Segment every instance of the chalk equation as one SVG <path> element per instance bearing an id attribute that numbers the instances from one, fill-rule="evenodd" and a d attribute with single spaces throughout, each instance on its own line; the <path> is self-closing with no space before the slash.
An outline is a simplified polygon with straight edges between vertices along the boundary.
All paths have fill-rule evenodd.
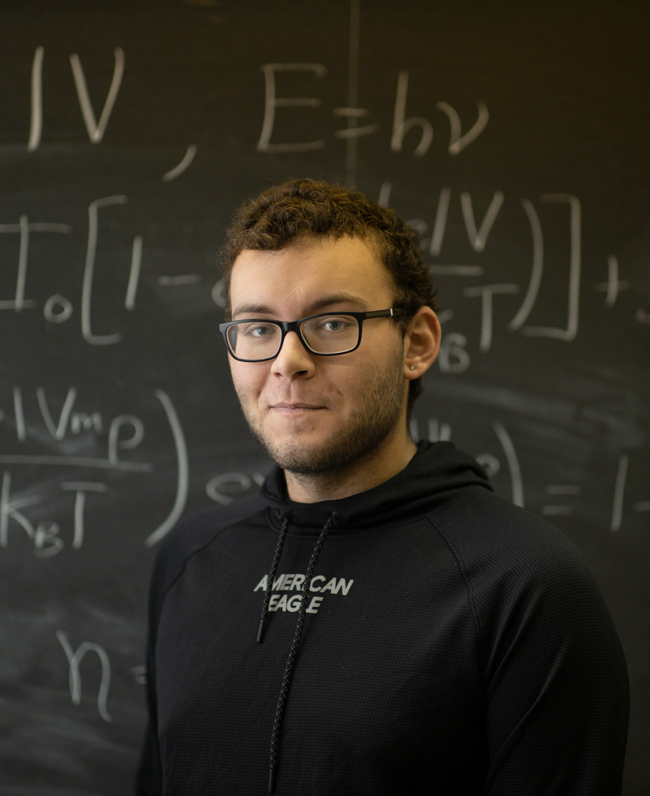
<path id="1" fill-rule="evenodd" d="M 38 408 L 37 420 L 26 417 L 24 391 L 17 385 L 13 389 L 13 412 L 3 410 L 0 414 L 0 426 L 10 427 L 20 447 L 33 449 L 35 442 L 42 441 L 44 430 L 52 441 L 62 445 L 61 452 L 52 454 L 49 444 L 47 453 L 25 452 L 1 453 L 2 484 L 0 496 L 0 548 L 8 547 L 11 526 L 21 528 L 34 543 L 34 555 L 45 558 L 61 553 L 65 546 L 61 533 L 61 523 L 54 518 L 32 522 L 28 509 L 38 508 L 38 514 L 42 516 L 45 497 L 36 490 L 24 490 L 16 495 L 12 490 L 12 469 L 21 465 L 33 468 L 53 468 L 60 474 L 69 468 L 81 469 L 88 474 L 95 472 L 123 472 L 143 475 L 154 472 L 153 462 L 125 458 L 123 452 L 137 450 L 145 439 L 145 422 L 134 414 L 119 415 L 107 421 L 100 411 L 75 411 L 77 387 L 70 387 L 60 409 L 55 412 L 44 388 L 37 387 L 33 402 Z M 176 459 L 177 481 L 175 498 L 166 518 L 148 534 L 144 543 L 150 547 L 166 536 L 180 518 L 186 505 L 189 483 L 189 464 L 184 431 L 172 400 L 164 390 L 155 390 L 154 394 L 160 405 L 168 425 Z M 81 550 L 86 534 L 86 507 L 89 499 L 96 503 L 99 497 L 112 492 L 109 483 L 86 476 L 79 480 L 60 478 L 59 491 L 70 494 L 73 519 L 70 549 Z M 68 452 L 66 438 L 84 433 L 92 436 L 92 447 L 105 446 L 105 456 L 81 456 Z M 53 488 L 48 480 L 48 493 Z"/>
<path id="2" fill-rule="evenodd" d="M 82 684 L 80 666 L 87 653 L 94 652 L 98 657 L 101 667 L 101 680 L 97 696 L 97 706 L 99 714 L 104 721 L 109 722 L 113 720 L 107 708 L 107 702 L 111 679 L 111 666 L 109 657 L 104 647 L 94 642 L 84 641 L 75 651 L 69 641 L 67 634 L 60 630 L 56 632 L 56 636 L 63 649 L 69 663 L 69 685 L 71 698 L 74 705 L 80 705 L 82 693 Z"/>
<path id="3" fill-rule="evenodd" d="M 506 473 L 509 486 L 505 495 L 513 504 L 550 518 L 579 514 L 583 508 L 579 500 L 585 497 L 589 483 L 551 483 L 542 485 L 532 482 L 538 480 L 529 474 L 526 478 L 516 446 L 516 439 L 501 420 L 495 419 L 489 424 L 494 437 L 495 445 L 491 450 L 477 454 L 473 457 L 485 470 L 490 480 L 500 473 Z M 610 484 L 599 489 L 600 494 L 608 492 L 607 502 L 609 509 L 607 524 L 611 533 L 622 530 L 625 511 L 635 514 L 650 513 L 650 500 L 642 498 L 642 494 L 625 499 L 630 457 L 629 453 L 622 453 L 615 459 L 611 459 Z M 228 505 L 239 498 L 244 497 L 263 484 L 265 476 L 257 471 L 249 472 L 234 471 L 217 474 L 205 485 L 205 494 L 218 505 Z M 430 417 L 422 424 L 417 417 L 412 417 L 409 426 L 411 436 L 414 440 L 427 439 L 432 442 L 452 441 L 452 427 L 450 423 L 437 417 Z M 541 492 L 544 497 L 543 502 L 526 500 L 526 483 L 537 495 Z"/>
<path id="4" fill-rule="evenodd" d="M 108 701 L 111 684 L 112 668 L 109 655 L 104 646 L 92 641 L 82 641 L 75 650 L 69 639 L 68 633 L 62 630 L 57 630 L 55 635 L 65 655 L 68 665 L 68 682 L 71 701 L 74 706 L 80 706 L 82 699 L 82 673 L 81 666 L 89 653 L 95 653 L 89 657 L 94 659 L 99 663 L 100 673 L 100 679 L 96 697 L 96 704 L 99 715 L 105 722 L 113 722 L 113 717 L 108 708 Z M 135 682 L 141 685 L 146 685 L 146 665 L 137 665 L 130 668 L 130 673 Z M 88 668 L 93 665 L 88 658 Z"/>
<path id="5" fill-rule="evenodd" d="M 422 247 L 430 263 L 430 270 L 435 280 L 459 279 L 480 281 L 463 289 L 463 299 L 474 304 L 480 327 L 477 350 L 482 355 L 492 349 L 495 311 L 501 296 L 520 296 L 518 308 L 505 324 L 506 331 L 519 333 L 525 336 L 572 342 L 577 338 L 580 326 L 580 307 L 583 276 L 582 254 L 581 203 L 577 197 L 566 194 L 544 194 L 539 199 L 540 205 L 565 205 L 569 231 L 569 249 L 564 263 L 553 263 L 566 271 L 565 293 L 566 321 L 565 326 L 535 325 L 528 321 L 538 301 L 545 271 L 544 236 L 539 211 L 530 199 L 511 200 L 522 210 L 521 218 L 529 227 L 530 265 L 526 281 L 485 282 L 487 268 L 479 264 L 446 263 L 439 261 L 448 225 L 449 208 L 453 198 L 451 188 L 443 188 L 440 192 L 434 219 L 431 225 L 419 217 L 409 221 L 422 235 Z M 125 341 L 120 331 L 96 330 L 92 319 L 93 291 L 96 258 L 100 234 L 100 212 L 109 212 L 106 208 L 127 203 L 127 196 L 116 195 L 93 200 L 88 206 L 88 223 L 85 261 L 80 285 L 79 314 L 82 340 L 93 346 L 113 345 Z M 0 299 L 0 310 L 21 313 L 36 307 L 37 303 L 27 295 L 29 239 L 35 233 L 72 235 L 71 225 L 55 222 L 30 222 L 24 213 L 17 224 L 0 224 L 0 234 L 17 234 L 20 239 L 13 297 Z M 489 248 L 490 234 L 498 223 L 501 210 L 506 201 L 503 191 L 496 191 L 482 218 L 478 219 L 472 194 L 460 191 L 458 198 L 468 242 L 475 254 L 496 253 Z M 471 366 L 467 332 L 446 329 L 438 364 L 443 373 L 462 373 Z M 603 306 L 609 311 L 615 306 L 622 292 L 633 288 L 630 279 L 621 279 L 618 256 L 609 255 L 603 265 L 604 281 L 595 281 L 589 287 L 593 296 L 602 295 Z M 125 311 L 135 311 L 143 257 L 143 235 L 135 235 L 130 260 L 123 265 L 128 275 L 123 303 Z M 51 324 L 64 324 L 73 316 L 74 304 L 70 297 L 58 292 L 50 296 L 42 305 L 43 316 Z M 199 273 L 157 277 L 156 283 L 162 287 L 173 288 L 201 282 Z M 224 307 L 223 285 L 219 280 L 211 291 L 214 305 Z M 636 308 L 634 317 L 637 324 L 648 325 L 649 314 L 642 308 Z M 390 184 L 384 182 L 381 199 L 387 205 L 390 195 Z M 442 322 L 451 321 L 454 310 L 447 310 L 441 317 Z"/>
<path id="6" fill-rule="evenodd" d="M 325 137 L 307 141 L 279 141 L 274 138 L 277 112 L 285 108 L 319 108 L 322 103 L 320 98 L 312 96 L 284 96 L 277 86 L 278 78 L 287 73 L 303 73 L 307 80 L 321 80 L 328 75 L 328 66 L 320 63 L 279 62 L 262 64 L 259 68 L 263 76 L 264 107 L 260 133 L 255 146 L 260 153 L 297 153 L 323 149 L 328 143 Z M 330 108 L 333 118 L 343 120 L 346 126 L 331 130 L 330 137 L 345 142 L 347 148 L 346 163 L 348 184 L 354 185 L 356 181 L 358 143 L 360 138 L 381 132 L 380 123 L 367 120 L 369 110 L 359 105 L 359 77 L 361 21 L 361 0 L 350 0 L 348 87 L 345 104 Z M 89 142 L 96 145 L 103 141 L 121 89 L 126 67 L 126 56 L 122 46 L 114 46 L 113 53 L 112 75 L 106 69 L 107 87 L 105 97 L 92 99 L 82 61 L 78 53 L 70 53 L 69 60 L 72 81 Z M 392 128 L 384 132 L 386 143 L 392 153 L 406 152 L 405 138 L 414 139 L 419 134 L 419 141 L 408 149 L 415 158 L 422 158 L 429 151 L 434 135 L 434 125 L 430 118 L 408 115 L 409 69 L 397 70 L 395 85 Z M 448 155 L 457 156 L 484 132 L 490 119 L 488 107 L 482 99 L 476 99 L 476 117 L 464 125 L 459 113 L 446 98 L 431 101 L 433 110 L 443 118 L 448 128 Z M 43 87 L 46 64 L 45 46 L 36 46 L 31 65 L 30 94 L 30 116 L 27 151 L 36 152 L 41 145 L 45 120 Z M 170 182 L 185 172 L 193 162 L 197 151 L 196 144 L 190 144 L 179 163 L 161 176 L 162 182 Z"/>
<path id="7" fill-rule="evenodd" d="M 479 212 L 477 199 L 468 191 L 460 191 L 457 198 L 447 186 L 439 188 L 438 204 L 410 221 L 420 234 L 432 275 L 440 280 L 474 280 L 461 291 L 463 300 L 474 305 L 479 327 L 477 355 L 488 354 L 494 345 L 495 316 L 516 299 L 516 308 L 504 322 L 504 329 L 529 337 L 574 342 L 580 330 L 580 305 L 584 298 L 582 201 L 577 196 L 563 192 L 547 192 L 535 198 L 508 196 L 497 188 L 486 208 Z M 418 77 L 411 68 L 396 68 L 390 99 L 393 125 L 384 132 L 360 101 L 361 0 L 349 0 L 347 93 L 344 102 L 330 108 L 333 120 L 344 125 L 311 140 L 278 140 L 278 115 L 290 109 L 318 110 L 324 104 L 317 91 L 332 69 L 328 63 L 281 61 L 259 64 L 263 109 L 257 141 L 252 144 L 260 156 L 308 152 L 324 149 L 331 139 L 345 141 L 347 183 L 356 185 L 359 140 L 384 133 L 387 150 L 394 154 L 423 158 L 431 149 L 437 119 L 446 125 L 446 153 L 455 158 L 488 132 L 491 113 L 483 99 L 475 97 L 475 117 L 463 119 L 449 97 L 430 97 L 428 115 L 413 115 L 409 93 Z M 34 221 L 24 212 L 0 225 L 0 234 L 17 234 L 20 240 L 13 292 L 0 297 L 0 309 L 19 313 L 39 307 L 48 323 L 58 326 L 78 317 L 83 340 L 91 346 L 109 346 L 126 342 L 122 329 L 97 329 L 92 314 L 97 254 L 101 239 L 101 224 L 113 221 L 112 208 L 129 203 L 125 193 L 96 198 L 87 205 L 88 229 L 77 231 L 62 220 Z M 31 235 L 86 235 L 86 251 L 80 286 L 63 286 L 39 304 L 28 293 L 28 254 Z M 106 94 L 92 98 L 81 57 L 74 52 L 69 55 L 70 91 L 74 90 L 89 142 L 97 146 L 105 140 L 111 118 L 118 104 L 128 62 L 123 47 L 115 45 L 110 53 L 97 54 L 105 71 Z M 547 269 L 543 213 L 551 205 L 562 205 L 568 231 L 568 249 L 559 270 L 565 274 L 564 296 L 565 324 L 532 323 Z M 529 239 L 530 264 L 524 277 L 519 266 L 513 278 L 495 281 L 481 262 L 481 254 L 498 255 L 488 244 L 508 205 L 516 205 L 523 226 L 516 234 Z M 588 291 L 602 295 L 605 309 L 612 310 L 622 292 L 631 290 L 632 282 L 622 275 L 617 253 L 605 255 L 606 262 L 590 264 Z M 31 63 L 30 120 L 27 150 L 35 153 L 41 145 L 45 120 L 43 86 L 47 60 L 44 46 L 37 46 Z M 442 373 L 464 373 L 472 364 L 471 338 L 466 329 L 449 329 L 455 311 L 447 310 L 443 317 L 447 325 L 438 364 Z M 123 267 L 128 276 L 122 304 L 126 312 L 135 312 L 146 253 L 145 235 L 136 233 Z M 450 209 L 458 201 L 473 263 L 444 259 Z M 159 176 L 164 183 L 171 183 L 187 171 L 195 161 L 199 147 L 191 142 L 178 162 Z M 172 289 L 202 281 L 199 273 L 158 276 L 155 284 Z M 282 91 L 283 79 L 305 84 L 306 96 L 293 96 Z M 650 312 L 643 306 L 630 310 L 637 326 L 650 326 Z M 384 180 L 378 194 L 379 203 L 389 206 L 394 185 Z M 223 307 L 222 283 L 217 282 L 212 289 L 213 303 Z"/>
<path id="8" fill-rule="evenodd" d="M 257 146 L 258 151 L 270 153 L 288 153 L 310 151 L 326 148 L 327 142 L 325 138 L 299 142 L 281 142 L 273 140 L 277 109 L 289 107 L 318 108 L 322 105 L 318 97 L 294 97 L 278 96 L 277 79 L 278 75 L 289 72 L 301 72 L 314 79 L 323 79 L 328 73 L 327 65 L 317 63 L 269 63 L 261 66 L 265 84 L 265 105 L 261 131 Z M 404 139 L 411 130 L 419 130 L 420 138 L 412 153 L 416 157 L 422 157 L 429 151 L 434 135 L 432 121 L 422 117 L 410 117 L 406 116 L 409 78 L 409 70 L 400 70 L 397 77 L 392 128 L 390 135 L 390 150 L 397 153 L 404 151 Z M 457 155 L 479 137 L 488 124 L 489 112 L 485 103 L 480 98 L 477 102 L 477 117 L 463 135 L 461 119 L 457 111 L 447 102 L 441 100 L 435 103 L 436 110 L 446 116 L 450 128 L 448 151 L 450 155 Z M 332 116 L 348 120 L 345 128 L 334 130 L 333 135 L 337 139 L 351 140 L 377 133 L 380 129 L 379 123 L 365 123 L 369 110 L 358 106 L 356 87 L 350 89 L 347 106 L 332 108 Z M 352 63 L 352 71 L 359 65 Z M 365 120 L 359 127 L 358 120 Z"/>
<path id="9" fill-rule="evenodd" d="M 545 517 L 555 517 L 579 514 L 581 510 L 580 499 L 586 491 L 587 483 L 552 483 L 543 485 L 543 493 L 547 502 L 540 505 L 530 505 L 525 498 L 524 475 L 513 437 L 501 420 L 493 420 L 491 427 L 500 448 L 496 455 L 492 452 L 480 453 L 474 457 L 484 467 L 489 478 L 496 476 L 505 466 L 510 482 L 510 498 L 513 504 L 534 511 Z M 628 453 L 622 453 L 612 462 L 609 487 L 601 487 L 600 492 L 608 488 L 610 512 L 608 523 L 610 532 L 622 530 L 624 507 L 636 514 L 650 512 L 650 500 L 633 498 L 626 505 L 625 500 L 630 457 Z M 410 431 L 413 439 L 427 438 L 432 442 L 452 440 L 452 425 L 435 417 L 429 418 L 425 428 L 421 428 L 416 417 L 410 420 Z"/>
<path id="10" fill-rule="evenodd" d="M 478 351 L 485 354 L 492 349 L 495 308 L 499 296 L 522 296 L 517 310 L 504 325 L 506 329 L 530 337 L 547 338 L 570 343 L 576 340 L 579 331 L 581 295 L 583 278 L 582 249 L 582 206 L 578 197 L 566 194 L 544 194 L 539 197 L 540 206 L 555 204 L 568 206 L 567 223 L 569 230 L 569 249 L 562 267 L 566 274 L 563 303 L 566 308 L 566 325 L 561 327 L 529 324 L 529 318 L 538 301 L 545 270 L 544 235 L 539 210 L 531 200 L 524 198 L 514 202 L 524 211 L 520 216 L 528 222 L 531 251 L 529 273 L 526 282 L 493 282 L 469 286 L 462 291 L 463 298 L 476 302 L 480 326 Z M 485 278 L 487 268 L 479 264 L 450 264 L 439 261 L 447 229 L 452 190 L 446 186 L 440 192 L 433 220 L 430 224 L 421 218 L 410 219 L 409 223 L 420 233 L 423 250 L 429 261 L 431 275 L 438 281 Z M 504 192 L 496 190 L 481 220 L 476 217 L 475 204 L 469 192 L 459 192 L 458 199 L 468 243 L 475 253 L 480 254 L 486 251 L 490 234 L 497 223 L 505 200 Z M 471 361 L 466 334 L 454 330 L 444 336 L 438 364 L 443 373 L 461 373 L 470 367 Z M 632 288 L 631 280 L 620 278 L 618 257 L 610 254 L 603 266 L 607 280 L 595 282 L 588 286 L 593 294 L 603 294 L 603 305 L 609 310 L 615 306 L 621 293 Z M 380 200 L 385 206 L 389 203 L 392 185 L 384 182 L 380 194 Z M 454 310 L 445 310 L 440 319 L 443 324 L 453 318 Z M 634 316 L 637 323 L 645 323 L 645 311 L 639 308 Z"/>
<path id="11" fill-rule="evenodd" d="M 316 97 L 290 97 L 278 95 L 277 77 L 285 72 L 305 73 L 306 78 L 321 79 L 327 75 L 329 68 L 325 64 L 281 62 L 260 65 L 264 81 L 264 109 L 257 151 L 271 153 L 290 153 L 323 149 L 328 144 L 325 139 L 291 142 L 272 141 L 278 108 L 288 107 L 319 108 L 322 101 Z M 82 61 L 76 52 L 69 56 L 71 75 L 81 114 L 90 144 L 100 144 L 103 140 L 119 94 L 125 71 L 126 58 L 123 48 L 117 45 L 113 50 L 113 70 L 99 117 L 90 94 Z M 358 123 L 368 115 L 368 109 L 358 107 L 359 32 L 359 3 L 353 0 L 350 30 L 350 57 L 347 105 L 332 109 L 332 116 L 346 120 L 346 127 L 332 131 L 332 137 L 349 142 L 380 131 L 379 123 Z M 397 153 L 404 151 L 404 139 L 411 130 L 419 130 L 420 138 L 413 150 L 414 157 L 422 157 L 428 152 L 433 140 L 433 123 L 427 118 L 407 115 L 409 71 L 401 68 L 397 73 L 392 127 L 388 135 L 390 150 Z M 449 130 L 448 153 L 456 156 L 481 135 L 489 122 L 489 111 L 483 99 L 476 100 L 477 115 L 464 132 L 460 115 L 448 101 L 440 99 L 434 103 L 435 111 L 445 117 Z M 41 146 L 44 120 L 43 74 L 45 63 L 45 48 L 39 45 L 35 50 L 31 67 L 30 96 L 30 119 L 27 150 L 34 153 Z M 162 181 L 168 182 L 178 177 L 191 165 L 197 150 L 196 144 L 190 144 L 180 163 L 162 175 Z"/>

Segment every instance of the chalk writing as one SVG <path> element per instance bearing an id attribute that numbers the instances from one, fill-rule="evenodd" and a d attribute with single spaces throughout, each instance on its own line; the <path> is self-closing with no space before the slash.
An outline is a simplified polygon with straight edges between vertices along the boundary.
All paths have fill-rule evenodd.
<path id="1" fill-rule="evenodd" d="M 197 146 L 191 143 L 188 147 L 181 161 L 172 169 L 162 175 L 162 181 L 169 182 L 177 178 L 187 170 L 193 161 L 197 151 Z"/>
<path id="2" fill-rule="evenodd" d="M 73 311 L 73 306 L 69 299 L 59 294 L 53 294 L 46 302 L 44 306 L 43 313 L 48 322 L 58 324 L 63 323 L 69 319 Z"/>
<path id="3" fill-rule="evenodd" d="M 121 415 L 112 420 L 109 430 L 108 439 L 108 461 L 113 464 L 118 464 L 118 449 L 133 449 L 141 443 L 144 436 L 144 426 L 141 420 L 137 417 L 130 415 Z M 131 426 L 133 430 L 131 438 L 120 440 L 120 432 L 123 426 Z"/>
<path id="4" fill-rule="evenodd" d="M 612 503 L 612 510 L 610 526 L 610 531 L 615 532 L 621 530 L 624 497 L 629 463 L 629 458 L 627 454 L 621 454 L 619 458 L 616 478 Z"/>
<path id="5" fill-rule="evenodd" d="M 36 392 L 39 405 L 43 419 L 50 434 L 56 440 L 62 440 L 65 435 L 67 429 L 68 423 L 77 394 L 76 388 L 70 387 L 60 413 L 58 423 L 55 424 L 48 405 L 44 389 L 40 386 Z"/>
<path id="6" fill-rule="evenodd" d="M 445 335 L 442 340 L 438 360 L 438 366 L 443 373 L 460 373 L 468 369 L 471 362 L 469 354 L 466 349 L 467 343 L 467 338 L 461 334 L 456 332 L 452 332 Z"/>
<path id="7" fill-rule="evenodd" d="M 276 93 L 276 72 L 299 71 L 311 72 L 317 78 L 321 78 L 328 72 L 323 64 L 295 63 L 272 63 L 261 66 L 265 81 L 265 108 L 262 129 L 257 145 L 257 149 L 262 152 L 298 152 L 319 149 L 325 147 L 325 141 L 321 139 L 307 142 L 285 143 L 271 143 L 271 139 L 274 125 L 276 108 L 283 107 L 319 107 L 321 103 L 320 99 L 309 97 L 295 98 L 277 98 Z"/>
<path id="8" fill-rule="evenodd" d="M 132 673 L 136 682 L 141 685 L 146 685 L 147 679 L 146 677 L 147 669 L 146 665 L 139 665 L 131 668 Z"/>
<path id="9" fill-rule="evenodd" d="M 419 127 L 421 131 L 420 139 L 414 150 L 414 156 L 419 157 L 424 156 L 428 150 L 433 139 L 433 126 L 428 120 L 422 117 L 414 117 L 406 118 L 406 106 L 408 90 L 409 74 L 407 70 L 402 70 L 398 76 L 393 122 L 393 132 L 391 140 L 391 148 L 393 152 L 401 152 L 405 136 L 411 129 Z"/>
<path id="10" fill-rule="evenodd" d="M 579 314 L 579 300 L 581 265 L 581 205 L 577 197 L 565 194 L 548 194 L 541 197 L 542 201 L 547 203 L 554 202 L 568 203 L 570 208 L 570 258 L 568 304 L 568 316 L 566 329 L 550 327 L 524 327 L 522 332 L 531 336 L 550 337 L 568 342 L 574 340 L 578 332 Z"/>
<path id="11" fill-rule="evenodd" d="M 153 465 L 147 462 L 124 461 L 119 455 L 120 450 L 132 450 L 141 445 L 145 435 L 144 421 L 134 415 L 120 415 L 112 419 L 108 427 L 106 459 L 65 454 L 50 454 L 22 453 L 0 454 L 0 464 L 64 466 L 146 473 L 153 471 Z M 184 434 L 180 421 L 169 395 L 164 390 L 156 390 L 155 394 L 162 407 L 171 432 L 176 459 L 177 485 L 174 503 L 167 517 L 146 537 L 145 544 L 150 547 L 161 540 L 177 522 L 184 510 L 189 487 L 189 463 Z M 76 435 L 83 432 L 103 435 L 104 427 L 101 412 L 72 412 L 78 393 L 75 387 L 69 388 L 58 417 L 54 417 L 44 389 L 39 387 L 36 392 L 42 420 L 50 436 L 57 442 L 62 442 L 69 432 Z M 20 510 L 42 501 L 39 495 L 11 497 L 11 472 L 5 470 L 0 503 L 0 547 L 7 547 L 9 518 L 15 520 L 32 539 L 38 539 L 37 548 L 42 551 L 47 543 L 61 549 L 62 541 L 55 541 L 59 531 L 52 524 L 42 527 L 39 534 L 31 522 Z M 61 490 L 75 492 L 73 550 L 82 547 L 84 536 L 84 511 L 88 492 L 108 492 L 108 484 L 92 481 L 71 481 L 62 483 Z M 27 439 L 22 390 L 18 386 L 13 390 L 16 433 L 19 441 L 24 443 Z M 254 474 L 253 481 L 261 484 L 262 475 Z"/>
<path id="12" fill-rule="evenodd" d="M 437 102 L 436 107 L 447 115 L 450 123 L 450 140 L 448 150 L 450 154 L 454 155 L 458 154 L 478 137 L 485 129 L 489 120 L 489 114 L 487 106 L 481 99 L 477 101 L 478 116 L 476 121 L 468 131 L 463 135 L 459 115 L 452 106 L 443 101 Z"/>
<path id="13" fill-rule="evenodd" d="M 50 557 L 57 554 L 62 551 L 64 544 L 63 540 L 59 537 L 60 528 L 59 524 L 55 522 L 40 522 L 35 530 L 34 537 L 34 552 L 37 557 Z"/>
<path id="14" fill-rule="evenodd" d="M 492 338 L 493 296 L 517 293 L 519 289 L 518 285 L 505 283 L 466 288 L 464 291 L 464 295 L 471 297 L 477 296 L 481 298 L 481 330 L 479 348 L 480 352 L 486 352 L 490 350 Z"/>
<path id="15" fill-rule="evenodd" d="M 18 224 L 0 224 L 0 234 L 13 233 L 20 233 L 20 243 L 15 293 L 14 300 L 0 300 L 0 309 L 12 309 L 16 312 L 20 312 L 24 309 L 34 307 L 36 301 L 25 299 L 25 293 L 28 265 L 29 233 L 38 232 L 49 232 L 69 234 L 73 231 L 69 225 L 54 223 L 46 223 L 40 222 L 30 223 L 26 215 L 21 216 Z"/>
<path id="16" fill-rule="evenodd" d="M 545 487 L 545 494 L 551 496 L 578 496 L 582 494 L 582 489 L 579 485 L 569 484 L 550 484 Z M 574 506 L 564 503 L 560 504 L 549 504 L 541 506 L 541 514 L 544 516 L 555 516 L 572 514 L 574 511 Z"/>
<path id="17" fill-rule="evenodd" d="M 432 442 L 443 441 L 447 441 L 451 439 L 451 427 L 449 423 L 445 422 L 439 422 L 438 418 L 432 417 L 428 419 L 427 428 L 427 438 Z M 418 420 L 412 416 L 409 426 L 411 437 L 416 441 L 421 438 Z"/>
<path id="18" fill-rule="evenodd" d="M 56 637 L 64 650 L 69 666 L 69 688 L 73 704 L 78 706 L 81 702 L 82 688 L 80 666 L 87 652 L 94 652 L 98 656 L 101 666 L 101 680 L 97 698 L 97 708 L 102 719 L 107 722 L 111 722 L 112 718 L 107 709 L 107 702 L 111 679 L 111 665 L 108 655 L 102 646 L 93 642 L 85 641 L 74 651 L 65 632 L 60 630 L 56 632 Z"/>
<path id="19" fill-rule="evenodd" d="M 498 458 L 489 453 L 483 453 L 476 456 L 476 460 L 485 470 L 489 479 L 494 476 L 501 470 L 501 464 Z"/>
<path id="20" fill-rule="evenodd" d="M 440 254 L 446 228 L 448 212 L 451 195 L 451 189 L 447 187 L 441 189 L 437 207 L 433 230 L 429 245 L 428 252 L 431 256 L 436 256 Z"/>
<path id="21" fill-rule="evenodd" d="M 0 495 L 0 547 L 7 547 L 8 543 L 8 529 L 9 519 L 16 521 L 25 531 L 32 540 L 35 534 L 35 530 L 31 523 L 20 510 L 26 507 L 34 505 L 40 502 L 40 497 L 36 495 L 15 498 L 11 500 L 11 474 L 8 470 L 3 473 L 2 487 Z"/>
<path id="22" fill-rule="evenodd" d="M 489 234 L 497 217 L 504 200 L 504 194 L 496 190 L 479 228 L 477 228 L 471 195 L 467 192 L 462 192 L 460 198 L 463 216 L 468 236 L 472 247 L 475 251 L 480 252 L 484 251 Z"/>
<path id="23" fill-rule="evenodd" d="M 608 258 L 608 277 L 607 282 L 601 283 L 594 285 L 594 290 L 605 293 L 605 306 L 609 308 L 613 307 L 617 300 L 620 291 L 629 289 L 631 285 L 629 281 L 619 279 L 619 265 L 618 258 L 611 254 Z"/>
<path id="24" fill-rule="evenodd" d="M 517 454 L 512 440 L 505 428 L 499 421 L 494 421 L 492 426 L 502 446 L 509 469 L 511 479 L 512 501 L 517 506 L 524 507 L 524 491 L 521 470 Z"/>
<path id="25" fill-rule="evenodd" d="M 42 71 L 44 55 L 44 48 L 40 46 L 36 48 L 32 66 L 31 77 L 31 111 L 30 130 L 27 149 L 32 152 L 37 149 L 40 143 L 42 131 Z"/>
<path id="26" fill-rule="evenodd" d="M 82 64 L 77 54 L 71 54 L 70 61 L 76 89 L 85 125 L 91 142 L 95 144 L 102 141 L 111 114 L 119 91 L 124 71 L 124 51 L 117 46 L 114 50 L 114 57 L 115 61 L 112 79 L 99 121 L 97 121 L 95 115 L 88 91 Z"/>
<path id="27" fill-rule="evenodd" d="M 84 512 L 86 492 L 104 492 L 108 491 L 108 485 L 103 483 L 93 482 L 67 482 L 62 484 L 62 490 L 75 491 L 74 522 L 74 536 L 72 544 L 72 549 L 80 549 L 83 543 L 84 535 Z"/>
<path id="28" fill-rule="evenodd" d="M 244 473 L 236 472 L 228 472 L 215 476 L 206 484 L 205 491 L 210 499 L 222 505 L 229 505 L 236 497 L 249 491 L 252 487 L 254 483 L 261 487 L 264 481 L 264 476 L 260 473 L 254 473 L 250 476 Z"/>
<path id="29" fill-rule="evenodd" d="M 89 224 L 88 231 L 88 239 L 82 291 L 81 324 L 83 338 L 91 345 L 105 345 L 117 343 L 121 340 L 121 333 L 116 333 L 105 335 L 95 335 L 91 330 L 91 308 L 92 290 L 98 233 L 98 210 L 103 207 L 127 203 L 127 197 L 122 195 L 115 195 L 92 201 L 88 209 Z"/>
<path id="30" fill-rule="evenodd" d="M 522 199 L 521 203 L 526 213 L 531 228 L 533 251 L 531 275 L 525 297 L 517 313 L 509 323 L 507 328 L 514 330 L 521 328 L 526 321 L 536 301 L 543 273 L 543 259 L 544 255 L 542 230 L 539 217 L 532 203 L 527 199 Z"/>
<path id="31" fill-rule="evenodd" d="M 172 432 L 177 462 L 177 486 L 174 504 L 168 516 L 147 538 L 145 542 L 146 546 L 153 546 L 168 534 L 181 517 L 186 503 L 189 485 L 189 465 L 186 442 L 181 424 L 172 402 L 167 393 L 162 390 L 156 390 L 156 396 L 162 404 Z"/>
<path id="32" fill-rule="evenodd" d="M 143 243 L 143 237 L 139 235 L 134 237 L 132 251 L 132 256 L 124 307 L 128 310 L 133 310 L 135 307 L 135 302 L 140 275 Z"/>

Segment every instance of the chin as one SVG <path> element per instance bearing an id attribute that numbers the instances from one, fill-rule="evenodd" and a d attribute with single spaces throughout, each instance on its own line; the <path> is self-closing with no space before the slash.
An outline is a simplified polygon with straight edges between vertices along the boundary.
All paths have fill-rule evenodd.
<path id="1" fill-rule="evenodd" d="M 297 433 L 289 437 L 283 435 L 281 441 L 268 435 L 263 435 L 251 428 L 256 439 L 270 457 L 280 468 L 296 475 L 311 476 L 340 474 L 359 464 L 363 460 L 375 453 L 385 442 L 399 421 L 399 415 L 395 414 L 390 420 L 386 418 L 383 424 L 369 422 L 353 424 L 325 435 L 320 428 L 317 434 Z"/>
<path id="2" fill-rule="evenodd" d="M 289 444 L 281 445 L 273 445 L 263 444 L 264 448 L 276 464 L 282 469 L 298 475 L 312 475 L 321 474 L 335 470 L 341 469 L 340 455 L 332 455 L 331 448 L 324 445 L 322 441 L 309 443 L 300 439 L 300 443 L 293 441 Z"/>

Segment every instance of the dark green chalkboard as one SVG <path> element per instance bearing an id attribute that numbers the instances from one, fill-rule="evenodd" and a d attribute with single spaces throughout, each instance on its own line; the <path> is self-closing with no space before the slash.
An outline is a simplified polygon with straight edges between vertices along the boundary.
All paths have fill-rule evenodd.
<path id="1" fill-rule="evenodd" d="M 498 493 L 551 520 L 577 544 L 596 573 L 621 635 L 629 662 L 633 702 L 625 794 L 643 796 L 650 788 L 649 658 L 650 420 L 650 115 L 648 111 L 650 6 L 642 2 L 367 0 L 29 0 L 4 0 L 0 30 L 0 325 L 2 340 L 0 399 L 0 791 L 8 796 L 121 796 L 130 791 L 145 719 L 142 682 L 147 582 L 157 544 L 179 516 L 249 494 L 270 467 L 240 417 L 217 327 L 223 316 L 216 254 L 235 206 L 274 181 L 302 175 L 346 182 L 394 207 L 417 227 L 440 289 L 445 342 L 413 416 L 414 435 L 451 439 L 487 465 Z"/>

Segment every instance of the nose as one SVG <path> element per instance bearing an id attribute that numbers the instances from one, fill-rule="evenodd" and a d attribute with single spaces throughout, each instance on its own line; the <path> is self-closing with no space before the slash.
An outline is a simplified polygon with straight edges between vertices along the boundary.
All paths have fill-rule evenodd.
<path id="1" fill-rule="evenodd" d="M 280 351 L 271 364 L 271 372 L 276 375 L 291 379 L 298 377 L 309 378 L 314 374 L 315 370 L 314 358 L 305 347 L 295 331 L 291 331 L 286 334 Z"/>

